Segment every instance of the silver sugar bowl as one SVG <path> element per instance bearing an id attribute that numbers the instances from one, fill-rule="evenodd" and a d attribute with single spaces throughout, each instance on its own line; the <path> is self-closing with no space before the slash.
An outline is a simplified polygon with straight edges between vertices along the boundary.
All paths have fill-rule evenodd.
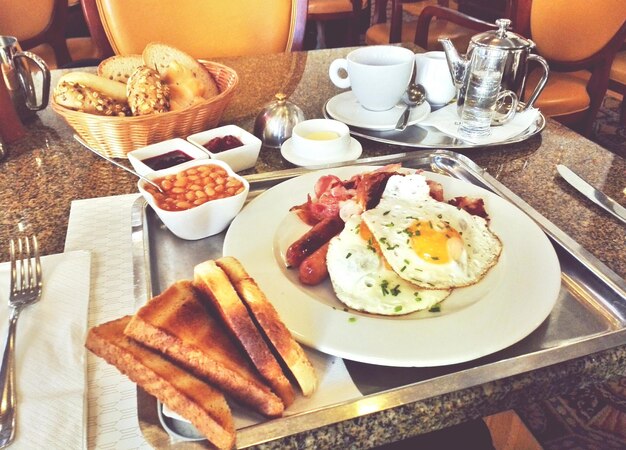
<path id="1" fill-rule="evenodd" d="M 267 104 L 256 117 L 254 128 L 254 134 L 262 141 L 264 146 L 279 148 L 285 140 L 291 137 L 293 127 L 297 124 L 305 119 L 302 109 L 295 104 L 287 100 L 287 96 L 283 93 L 277 93 L 274 100 Z"/>

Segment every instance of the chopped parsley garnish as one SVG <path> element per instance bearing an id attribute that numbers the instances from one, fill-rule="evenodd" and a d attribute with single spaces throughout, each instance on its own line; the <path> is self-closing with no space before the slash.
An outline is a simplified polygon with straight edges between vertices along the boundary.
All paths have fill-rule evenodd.
<path id="1" fill-rule="evenodd" d="M 394 309 L 395 312 L 400 312 L 402 309 L 403 308 L 402 305 L 397 305 Z"/>
<path id="2" fill-rule="evenodd" d="M 346 258 L 347 259 L 351 257 L 352 255 L 352 253 L 347 253 Z"/>
<path id="3" fill-rule="evenodd" d="M 348 322 L 352 323 L 356 322 L 357 318 L 356 320 L 356 317 L 350 317 L 349 319 L 348 317 Z"/>
<path id="4" fill-rule="evenodd" d="M 433 305 L 429 310 L 429 312 L 433 312 L 433 313 L 442 311 L 440 305 Z"/>
<path id="5" fill-rule="evenodd" d="M 383 215 L 384 216 L 388 215 L 390 212 L 390 210 L 388 210 L 384 212 Z"/>
<path id="6" fill-rule="evenodd" d="M 397 296 L 400 292 L 399 285 L 397 285 L 390 291 L 393 296 Z"/>

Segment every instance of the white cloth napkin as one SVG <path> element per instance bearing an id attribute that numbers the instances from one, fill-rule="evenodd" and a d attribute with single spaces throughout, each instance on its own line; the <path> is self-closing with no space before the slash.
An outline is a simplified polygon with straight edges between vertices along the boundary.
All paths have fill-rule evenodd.
<path id="1" fill-rule="evenodd" d="M 85 343 L 90 282 L 90 253 L 83 250 L 42 257 L 43 287 L 42 298 L 36 303 L 23 310 L 18 321 L 16 340 L 16 377 L 18 401 L 16 439 L 11 448 L 34 449 L 74 449 L 83 448 L 86 442 L 85 377 Z M 2 263 L 0 267 L 0 340 L 3 349 L 6 341 L 9 316 L 8 298 L 10 289 L 10 263 Z"/>
<path id="2" fill-rule="evenodd" d="M 535 108 L 531 108 L 523 112 L 515 114 L 514 118 L 502 125 L 491 127 L 491 134 L 483 137 L 469 137 L 459 134 L 460 118 L 457 112 L 457 107 L 456 103 L 452 103 L 432 113 L 418 124 L 421 126 L 431 126 L 450 136 L 454 137 L 473 144 L 483 145 L 502 142 L 512 138 L 522 133 L 530 126 L 534 123 L 539 115 L 539 110 Z"/>

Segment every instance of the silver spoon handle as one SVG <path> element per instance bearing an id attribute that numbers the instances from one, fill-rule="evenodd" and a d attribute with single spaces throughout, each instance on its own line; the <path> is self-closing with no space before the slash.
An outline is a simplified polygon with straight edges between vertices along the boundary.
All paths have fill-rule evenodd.
<path id="1" fill-rule="evenodd" d="M 407 126 L 407 125 L 412 107 L 411 105 L 407 105 L 404 111 L 400 117 L 396 125 L 395 129 L 398 130 L 404 130 Z"/>
<path id="2" fill-rule="evenodd" d="M 160 186 L 149 179 L 121 164 L 97 151 L 87 144 L 82 138 L 75 134 L 73 134 L 74 139 L 86 148 L 109 162 L 117 166 L 138 177 L 147 183 L 158 189 L 159 192 L 164 193 Z"/>

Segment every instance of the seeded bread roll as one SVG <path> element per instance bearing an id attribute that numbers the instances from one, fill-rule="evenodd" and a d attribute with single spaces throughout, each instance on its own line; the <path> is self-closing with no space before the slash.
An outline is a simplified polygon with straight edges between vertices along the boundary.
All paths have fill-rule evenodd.
<path id="1" fill-rule="evenodd" d="M 141 66 L 145 64 L 141 55 L 118 55 L 107 58 L 98 65 L 97 72 L 98 76 L 124 83 L 126 83 L 134 71 Z"/>
<path id="2" fill-rule="evenodd" d="M 118 102 L 127 102 L 126 84 L 104 78 L 92 73 L 77 71 L 74 72 L 70 72 L 64 75 L 59 79 L 58 84 L 66 82 L 72 85 L 77 84 L 90 88 Z"/>
<path id="3" fill-rule="evenodd" d="M 154 70 L 146 66 L 142 66 L 135 70 L 128 80 L 127 85 L 127 89 L 128 103 L 134 116 L 166 112 L 170 110 L 170 95 L 168 86 L 163 83 L 159 74 Z"/>
<path id="4" fill-rule="evenodd" d="M 65 81 L 61 81 L 56 87 L 53 93 L 55 101 L 62 106 L 74 110 L 92 114 L 112 116 L 131 116 L 131 111 L 126 101 L 119 101 L 92 88 L 76 83 L 72 83 Z"/>

